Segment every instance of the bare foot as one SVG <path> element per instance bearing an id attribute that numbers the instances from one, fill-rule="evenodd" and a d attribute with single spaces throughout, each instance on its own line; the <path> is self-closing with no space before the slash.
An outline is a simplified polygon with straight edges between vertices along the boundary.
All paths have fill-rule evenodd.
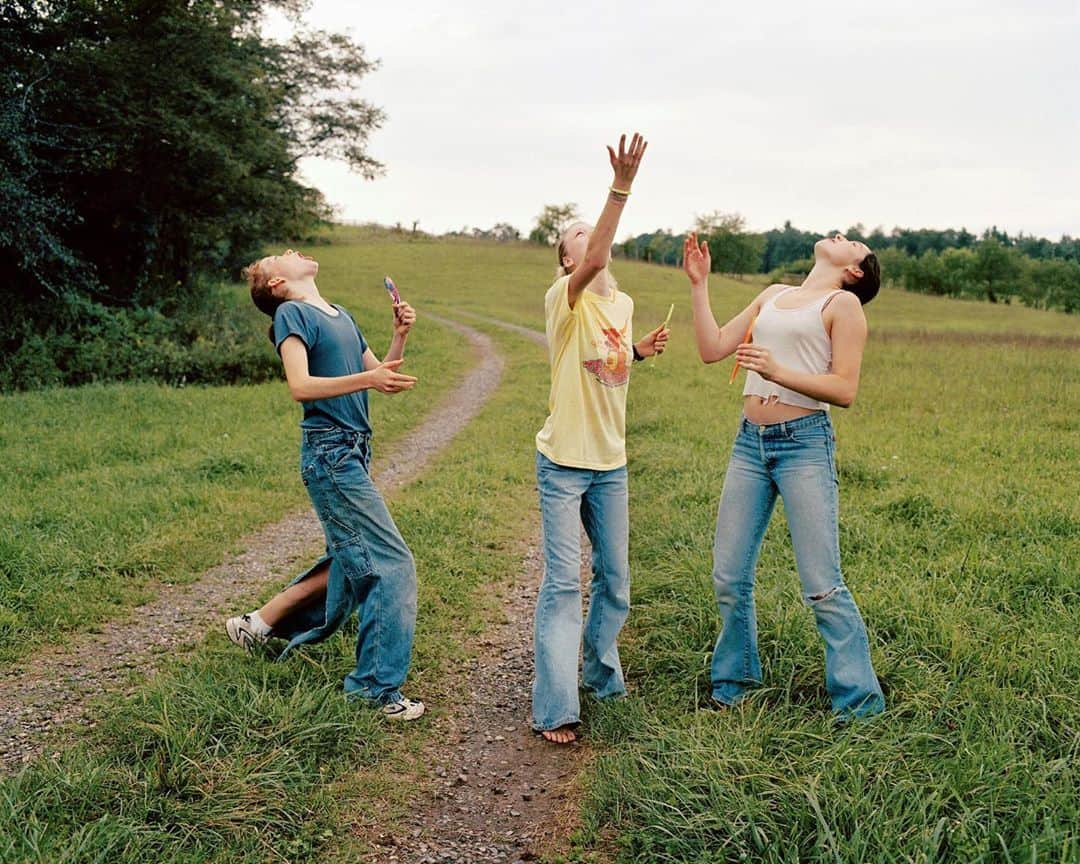
<path id="1" fill-rule="evenodd" d="M 551 730 L 543 730 L 541 733 L 544 738 L 550 742 L 563 745 L 573 743 L 576 739 L 576 735 L 570 726 L 564 726 Z"/>

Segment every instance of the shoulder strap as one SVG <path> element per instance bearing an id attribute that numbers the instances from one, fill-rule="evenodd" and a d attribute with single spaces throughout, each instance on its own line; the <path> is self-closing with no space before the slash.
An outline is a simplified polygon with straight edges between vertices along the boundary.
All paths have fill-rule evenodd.
<path id="1" fill-rule="evenodd" d="M 770 303 L 774 304 L 777 299 L 785 294 L 797 289 L 800 286 L 783 286 L 782 290 L 775 293 L 767 300 L 763 306 Z"/>
<path id="2" fill-rule="evenodd" d="M 824 312 L 825 309 L 834 298 L 839 295 L 842 294 L 845 289 L 838 289 L 824 297 L 819 311 Z"/>

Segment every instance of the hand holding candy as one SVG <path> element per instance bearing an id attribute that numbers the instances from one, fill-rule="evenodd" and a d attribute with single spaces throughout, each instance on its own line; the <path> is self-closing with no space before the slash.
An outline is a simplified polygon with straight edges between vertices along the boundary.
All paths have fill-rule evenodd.
<path id="1" fill-rule="evenodd" d="M 416 315 L 415 310 L 407 303 L 401 302 L 394 305 L 394 333 L 403 337 L 407 335 L 416 320 Z"/>
<path id="2" fill-rule="evenodd" d="M 401 297 L 395 284 L 389 275 L 384 277 L 384 285 L 391 297 L 394 304 L 396 305 L 401 303 Z"/>
<path id="3" fill-rule="evenodd" d="M 751 320 L 747 330 L 742 344 L 739 348 L 749 345 L 752 341 L 752 334 L 754 326 L 756 322 L 756 314 Z M 729 384 L 734 382 L 739 368 L 743 365 L 740 361 L 741 359 L 737 352 L 737 358 L 729 379 Z"/>

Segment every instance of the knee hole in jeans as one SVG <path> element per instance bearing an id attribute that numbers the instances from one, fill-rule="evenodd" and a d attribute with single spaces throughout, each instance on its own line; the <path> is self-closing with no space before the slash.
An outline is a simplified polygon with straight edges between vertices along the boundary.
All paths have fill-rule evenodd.
<path id="1" fill-rule="evenodd" d="M 836 586 L 824 592 L 816 594 L 806 595 L 805 599 L 808 604 L 812 605 L 820 603 L 831 598 L 839 591 L 841 586 Z"/>

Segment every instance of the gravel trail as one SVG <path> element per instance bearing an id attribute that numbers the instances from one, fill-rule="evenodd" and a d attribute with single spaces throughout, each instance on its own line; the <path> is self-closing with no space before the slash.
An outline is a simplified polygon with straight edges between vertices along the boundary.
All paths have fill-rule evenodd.
<path id="1" fill-rule="evenodd" d="M 287 581 L 295 562 L 318 548 L 323 534 L 313 509 L 292 514 L 242 540 L 243 551 L 205 572 L 197 581 L 186 585 L 162 586 L 159 596 L 124 618 L 104 624 L 97 633 L 74 634 L 63 644 L 45 647 L 0 674 L 0 772 L 10 772 L 47 751 L 56 752 L 76 736 L 80 724 L 91 725 L 95 722 L 87 710 L 88 700 L 110 692 L 130 692 L 146 674 L 152 674 L 159 660 L 200 644 L 207 631 L 222 627 L 225 615 L 249 604 L 268 583 Z M 409 483 L 440 453 L 480 410 L 500 384 L 504 361 L 491 337 L 457 322 L 430 314 L 422 316 L 458 331 L 469 343 L 475 363 L 457 389 L 446 395 L 413 431 L 392 445 L 385 459 L 377 454 L 372 475 L 384 495 Z"/>

